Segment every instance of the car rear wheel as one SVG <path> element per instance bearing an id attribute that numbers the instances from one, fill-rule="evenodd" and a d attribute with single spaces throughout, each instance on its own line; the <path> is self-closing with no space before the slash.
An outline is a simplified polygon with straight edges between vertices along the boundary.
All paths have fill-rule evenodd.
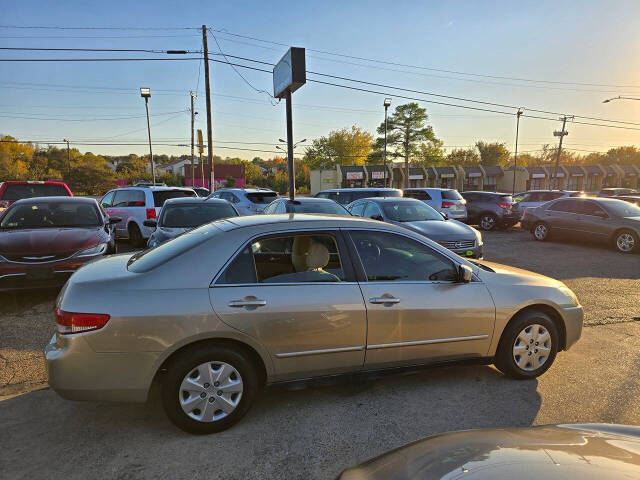
<path id="1" fill-rule="evenodd" d="M 614 239 L 614 243 L 618 251 L 625 253 L 632 253 L 638 249 L 640 242 L 636 234 L 629 230 L 623 230 L 616 233 Z"/>
<path id="2" fill-rule="evenodd" d="M 483 214 L 480 219 L 480 223 L 479 224 L 480 228 L 486 231 L 492 230 L 496 225 L 496 216 L 492 214 Z"/>
<path id="3" fill-rule="evenodd" d="M 535 310 L 531 310 L 518 315 L 507 327 L 503 333 L 499 344 L 494 363 L 496 367 L 506 375 L 516 379 L 529 379 L 537 377 L 546 371 L 552 364 L 557 354 L 559 337 L 556 326 L 549 316 L 543 312 Z"/>
<path id="4" fill-rule="evenodd" d="M 545 241 L 548 237 L 550 229 L 547 224 L 541 222 L 535 224 L 532 230 L 533 237 L 539 241 Z"/>
<path id="5" fill-rule="evenodd" d="M 145 245 L 144 239 L 141 233 L 140 229 L 135 223 L 131 223 L 128 228 L 129 240 L 132 245 L 137 248 L 143 248 Z"/>
<path id="6" fill-rule="evenodd" d="M 171 421 L 182 430 L 197 434 L 206 434 L 218 432 L 229 428 L 236 423 L 246 414 L 254 400 L 258 389 L 259 378 L 256 369 L 250 359 L 241 352 L 224 346 L 206 346 L 188 351 L 174 360 L 168 367 L 162 386 L 162 396 L 164 408 Z"/>

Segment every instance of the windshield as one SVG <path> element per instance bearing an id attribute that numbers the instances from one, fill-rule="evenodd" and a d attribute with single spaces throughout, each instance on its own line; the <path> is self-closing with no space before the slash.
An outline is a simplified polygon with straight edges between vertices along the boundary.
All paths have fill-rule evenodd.
<path id="1" fill-rule="evenodd" d="M 631 202 L 620 200 L 610 200 L 603 204 L 609 212 L 613 213 L 615 216 L 624 217 L 640 217 L 640 207 Z"/>
<path id="2" fill-rule="evenodd" d="M 153 195 L 155 207 L 162 207 L 165 201 L 172 198 L 197 197 L 197 194 L 192 190 L 167 190 L 153 191 Z"/>
<path id="3" fill-rule="evenodd" d="M 63 185 L 57 184 L 8 184 L 2 198 L 4 200 L 13 201 L 25 198 L 52 196 L 70 196 L 68 191 Z"/>
<path id="4" fill-rule="evenodd" d="M 203 203 L 197 204 L 172 205 L 163 209 L 160 220 L 159 225 L 163 227 L 172 228 L 192 228 L 222 218 L 237 216 L 236 212 L 230 204 L 207 204 Z"/>
<path id="5" fill-rule="evenodd" d="M 59 228 L 64 227 L 97 227 L 102 225 L 101 217 L 96 206 L 86 202 L 44 202 L 17 204 L 10 207 L 2 218 L 0 228 L 7 229 Z"/>
<path id="6" fill-rule="evenodd" d="M 271 202 L 277 198 L 277 193 L 273 192 L 265 191 L 267 192 L 259 192 L 245 193 L 248 200 L 255 204 L 267 204 Z"/>
<path id="7" fill-rule="evenodd" d="M 334 202 L 297 202 L 295 203 L 287 202 L 286 207 L 286 213 L 315 213 L 324 214 L 347 215 L 351 215 L 344 207 Z"/>
<path id="8" fill-rule="evenodd" d="M 416 203 L 400 202 L 395 204 L 388 203 L 382 204 L 382 207 L 386 216 L 391 220 L 401 222 L 427 221 L 429 220 L 440 221 L 444 221 L 443 216 L 434 209 L 423 203 Z"/>

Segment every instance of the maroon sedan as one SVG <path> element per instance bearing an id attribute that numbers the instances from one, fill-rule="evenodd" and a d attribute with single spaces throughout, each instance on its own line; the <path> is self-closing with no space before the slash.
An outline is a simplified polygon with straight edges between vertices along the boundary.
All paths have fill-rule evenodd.
<path id="1" fill-rule="evenodd" d="M 94 199 L 77 197 L 38 197 L 19 200 L 12 204 L 0 218 L 0 291 L 60 286 L 64 284 L 72 273 L 86 263 L 116 250 L 114 226 L 120 219 L 113 217 L 109 218 Z"/>

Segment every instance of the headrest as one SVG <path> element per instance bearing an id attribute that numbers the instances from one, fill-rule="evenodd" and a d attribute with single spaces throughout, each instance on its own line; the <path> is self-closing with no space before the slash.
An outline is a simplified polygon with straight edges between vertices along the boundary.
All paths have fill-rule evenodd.
<path id="1" fill-rule="evenodd" d="M 308 270 L 309 269 L 323 269 L 329 262 L 329 252 L 326 246 L 320 243 L 314 242 L 311 246 L 309 253 L 306 260 Z"/>

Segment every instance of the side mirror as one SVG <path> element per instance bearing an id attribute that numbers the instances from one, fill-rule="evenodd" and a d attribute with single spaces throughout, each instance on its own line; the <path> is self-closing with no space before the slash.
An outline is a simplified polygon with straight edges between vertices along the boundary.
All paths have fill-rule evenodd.
<path id="1" fill-rule="evenodd" d="M 471 281 L 473 272 L 472 268 L 466 265 L 459 265 L 458 270 L 457 281 L 460 283 L 468 283 Z"/>
<path id="2" fill-rule="evenodd" d="M 108 224 L 111 225 L 116 224 L 121 222 L 123 220 L 119 217 L 108 217 Z"/>
<path id="3" fill-rule="evenodd" d="M 445 220 L 448 220 L 449 218 L 448 214 L 444 212 L 440 212 L 442 216 Z"/>
<path id="4" fill-rule="evenodd" d="M 157 226 L 157 221 L 155 220 L 151 220 L 145 220 L 143 223 L 144 226 L 149 227 L 156 228 Z"/>

